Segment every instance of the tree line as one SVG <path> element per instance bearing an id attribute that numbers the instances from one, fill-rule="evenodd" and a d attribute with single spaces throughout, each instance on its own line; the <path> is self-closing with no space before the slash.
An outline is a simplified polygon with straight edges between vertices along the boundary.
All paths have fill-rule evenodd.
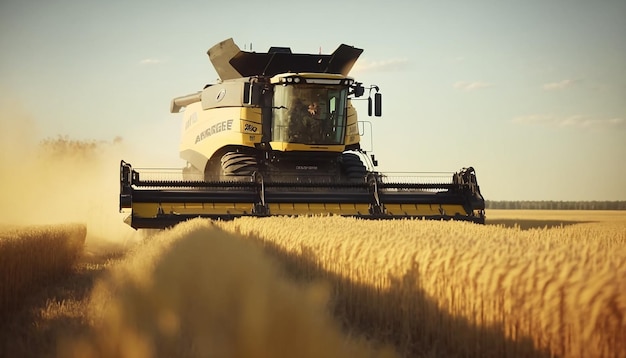
<path id="1" fill-rule="evenodd" d="M 626 201 L 501 201 L 485 200 L 486 209 L 505 209 L 528 210 L 626 210 Z"/>

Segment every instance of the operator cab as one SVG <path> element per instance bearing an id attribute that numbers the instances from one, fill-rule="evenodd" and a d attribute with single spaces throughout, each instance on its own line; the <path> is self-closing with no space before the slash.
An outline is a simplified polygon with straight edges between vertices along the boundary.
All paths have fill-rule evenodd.
<path id="1" fill-rule="evenodd" d="M 274 87 L 272 126 L 272 141 L 316 145 L 339 145 L 344 144 L 346 121 L 347 102 L 349 87 L 354 80 L 338 75 L 324 74 L 322 78 L 317 73 L 315 78 L 302 74 L 287 74 L 273 77 L 270 82 L 278 85 Z"/>

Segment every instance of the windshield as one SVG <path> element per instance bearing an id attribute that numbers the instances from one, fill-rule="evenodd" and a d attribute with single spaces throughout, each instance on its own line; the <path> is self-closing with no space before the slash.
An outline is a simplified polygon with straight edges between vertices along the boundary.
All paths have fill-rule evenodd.
<path id="1" fill-rule="evenodd" d="M 345 125 L 347 88 L 335 86 L 311 85 L 291 85 L 287 86 L 275 86 L 273 112 L 273 141 L 309 144 L 343 144 Z"/>

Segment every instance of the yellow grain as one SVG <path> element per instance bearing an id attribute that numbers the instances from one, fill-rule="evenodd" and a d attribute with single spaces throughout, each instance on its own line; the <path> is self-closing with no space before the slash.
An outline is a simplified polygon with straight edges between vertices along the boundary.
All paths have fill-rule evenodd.
<path id="1" fill-rule="evenodd" d="M 336 310 L 355 330 L 364 331 L 398 347 L 407 355 L 529 356 L 608 357 L 626 355 L 626 345 L 620 337 L 626 337 L 625 283 L 626 279 L 626 220 L 624 215 L 610 215 L 600 223 L 586 223 L 599 217 L 595 212 L 590 221 L 581 217 L 568 218 L 561 213 L 553 213 L 550 220 L 563 220 L 568 224 L 552 228 L 522 230 L 518 227 L 484 226 L 455 222 L 405 221 L 379 222 L 336 217 L 243 219 L 218 224 L 224 228 L 262 242 L 270 252 L 289 263 L 289 270 L 301 277 L 329 279 L 334 288 Z M 585 223 L 569 225 L 575 219 Z"/>
<path id="2" fill-rule="evenodd" d="M 360 343 L 345 336 L 327 311 L 328 291 L 322 286 L 299 286 L 286 279 L 272 260 L 268 259 L 257 245 L 225 232 L 206 220 L 194 220 L 179 225 L 154 237 L 147 243 L 136 248 L 123 263 L 112 270 L 109 277 L 98 284 L 92 293 L 91 303 L 94 331 L 92 335 L 66 342 L 62 355 L 81 357 L 323 357 L 393 357 L 391 350 L 373 351 L 369 345 Z"/>
<path id="3" fill-rule="evenodd" d="M 87 229 L 83 225 L 75 224 L 66 224 L 64 225 L 54 225 L 4 228 L 0 233 L 0 316 L 18 305 L 28 293 L 33 292 L 42 281 L 56 277 L 70 270 L 82 253 Z"/>

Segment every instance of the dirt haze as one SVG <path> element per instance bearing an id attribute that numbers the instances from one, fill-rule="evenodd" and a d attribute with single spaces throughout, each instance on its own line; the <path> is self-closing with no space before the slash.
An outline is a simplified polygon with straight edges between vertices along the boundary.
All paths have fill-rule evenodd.
<path id="1" fill-rule="evenodd" d="M 62 135 L 52 138 L 41 139 L 35 120 L 18 104 L 3 100 L 0 105 L 0 192 L 4 205 L 0 205 L 0 226 L 51 224 L 74 222 L 86 224 L 87 228 L 87 252 L 99 251 L 108 246 L 123 246 L 138 237 L 135 231 L 123 223 L 124 214 L 120 214 L 118 207 L 119 183 L 119 162 L 125 150 L 125 146 L 120 136 L 107 141 L 85 140 L 75 140 Z"/>

